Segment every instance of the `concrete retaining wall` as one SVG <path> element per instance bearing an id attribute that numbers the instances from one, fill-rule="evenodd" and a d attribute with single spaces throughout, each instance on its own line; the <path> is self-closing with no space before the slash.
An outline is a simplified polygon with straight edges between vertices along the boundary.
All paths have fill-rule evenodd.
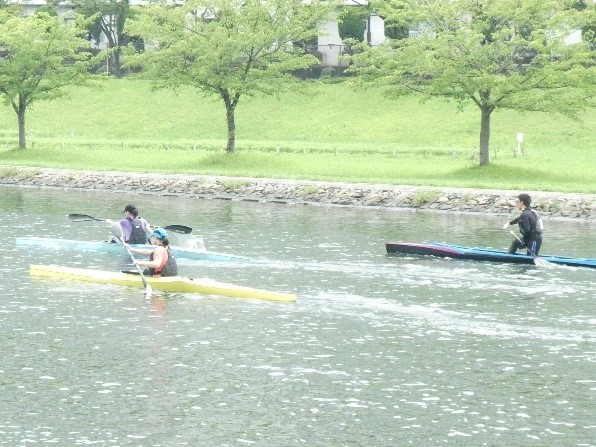
<path id="1" fill-rule="evenodd" d="M 265 179 L 217 177 L 211 176 L 146 174 L 113 172 L 77 171 L 51 169 L 0 167 L 0 184 L 67 189 L 82 189 L 105 190 L 181 196 L 204 199 L 239 200 L 296 204 L 420 209 L 431 211 L 503 214 L 510 215 L 514 212 L 515 198 L 520 192 L 527 192 L 533 197 L 533 206 L 544 216 L 551 218 L 569 218 L 596 221 L 596 194 L 570 194 L 526 191 L 508 191 L 380 185 Z"/>

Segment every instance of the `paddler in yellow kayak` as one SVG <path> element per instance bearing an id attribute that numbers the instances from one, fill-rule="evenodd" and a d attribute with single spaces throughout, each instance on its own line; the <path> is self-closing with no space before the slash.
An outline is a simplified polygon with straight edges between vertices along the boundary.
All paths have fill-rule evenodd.
<path id="1" fill-rule="evenodd" d="M 169 247 L 169 241 L 167 237 L 167 232 L 161 228 L 156 228 L 149 236 L 150 243 L 156 247 L 153 251 L 130 247 L 130 250 L 135 253 L 149 256 L 149 260 L 145 261 L 135 259 L 135 265 L 147 267 L 143 274 L 155 277 L 178 276 L 178 270 L 177 263 Z"/>

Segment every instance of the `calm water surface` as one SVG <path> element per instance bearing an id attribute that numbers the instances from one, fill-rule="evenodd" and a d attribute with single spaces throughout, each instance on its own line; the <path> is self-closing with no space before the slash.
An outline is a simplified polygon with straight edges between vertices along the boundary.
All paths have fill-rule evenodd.
<path id="1" fill-rule="evenodd" d="M 385 255 L 384 241 L 437 241 L 504 249 L 511 239 L 501 228 L 504 217 L 415 213 L 404 211 L 348 209 L 205 200 L 3 187 L 0 199 L 0 229 L 3 233 L 0 315 L 0 446 L 50 445 L 69 446 L 406 446 L 596 446 L 596 295 L 595 270 L 565 267 L 543 268 Z M 65 216 L 71 212 L 116 219 L 124 203 L 133 201 L 153 224 L 187 224 L 204 237 L 208 250 L 252 256 L 252 263 L 213 263 L 179 260 L 181 273 L 193 277 L 206 276 L 233 283 L 298 294 L 295 305 L 187 294 L 163 294 L 146 299 L 140 289 L 29 278 L 29 263 L 49 263 L 117 270 L 122 260 L 117 255 L 63 250 L 29 251 L 14 248 L 15 236 L 42 236 L 89 240 L 105 239 L 108 227 L 98 222 L 71 223 Z M 542 253 L 596 258 L 596 227 L 583 222 L 548 222 Z M 174 242 L 190 246 L 193 238 L 183 235 Z"/>

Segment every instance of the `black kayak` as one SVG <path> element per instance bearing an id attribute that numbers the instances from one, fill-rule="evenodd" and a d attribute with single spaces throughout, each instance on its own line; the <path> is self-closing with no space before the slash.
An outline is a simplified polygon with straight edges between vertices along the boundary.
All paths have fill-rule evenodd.
<path id="1" fill-rule="evenodd" d="M 544 261 L 548 263 L 570 266 L 596 268 L 596 259 L 567 257 L 547 255 L 540 255 L 536 257 L 524 254 L 511 254 L 505 251 L 477 248 L 473 248 L 455 245 L 434 242 L 432 243 L 415 243 L 387 242 L 386 245 L 387 254 L 400 254 L 423 255 L 480 261 L 484 261 L 521 264 L 537 264 L 537 260 Z"/>

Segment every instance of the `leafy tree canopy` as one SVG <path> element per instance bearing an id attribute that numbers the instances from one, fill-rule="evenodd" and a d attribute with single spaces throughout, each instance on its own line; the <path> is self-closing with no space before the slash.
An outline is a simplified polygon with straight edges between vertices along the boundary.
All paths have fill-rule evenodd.
<path id="1" fill-rule="evenodd" d="M 390 86 L 391 96 L 415 92 L 428 96 L 440 96 L 455 100 L 461 105 L 470 101 L 477 105 L 481 112 L 480 145 L 480 165 L 487 165 L 489 161 L 490 118 L 493 111 L 499 108 L 509 108 L 524 111 L 538 111 L 559 112 L 573 117 L 594 99 L 595 77 L 594 53 L 586 42 L 570 43 L 568 39 L 573 30 L 582 29 L 590 17 L 588 11 L 573 8 L 574 0 L 372 0 L 372 4 L 390 24 L 409 27 L 414 37 L 390 41 L 378 48 L 362 48 L 362 53 L 354 57 L 360 82 Z"/>
<path id="2" fill-rule="evenodd" d="M 142 37 L 149 46 L 148 50 L 130 57 L 129 65 L 143 67 L 144 75 L 150 76 L 158 88 L 175 88 L 182 85 L 190 85 L 205 93 L 219 96 L 225 104 L 228 129 L 227 152 L 233 152 L 235 143 L 234 112 L 242 96 L 260 93 L 268 95 L 278 94 L 297 85 L 292 73 L 298 70 L 307 68 L 319 61 L 313 56 L 305 53 L 303 46 L 293 43 L 307 41 L 316 35 L 319 23 L 328 17 L 333 5 L 328 2 L 311 1 L 307 4 L 301 0 L 191 0 L 178 7 L 147 6 L 137 18 L 127 23 L 126 32 Z"/>
<path id="3" fill-rule="evenodd" d="M 25 113 L 28 106 L 34 102 L 53 99 L 65 95 L 65 85 L 87 83 L 91 78 L 88 73 L 89 67 L 95 61 L 88 51 L 81 51 L 89 47 L 89 43 L 84 37 L 84 24 L 80 22 L 67 26 L 61 17 L 42 12 L 26 17 L 7 10 L 0 10 L 0 93 L 7 104 L 11 105 L 17 115 L 19 126 L 19 147 L 25 148 Z"/>
<path id="4" fill-rule="evenodd" d="M 347 6 L 342 8 L 338 16 L 338 20 L 339 34 L 343 41 L 344 40 L 351 39 L 362 42 L 364 41 L 364 35 L 366 27 L 364 22 L 371 12 L 367 7 L 361 6 Z"/>
<path id="5" fill-rule="evenodd" d="M 124 30 L 126 21 L 134 16 L 138 9 L 132 7 L 129 0 L 70 0 L 69 3 L 76 9 L 77 13 L 87 18 L 87 29 L 90 37 L 98 44 L 104 39 L 108 57 L 108 69 L 109 73 L 119 77 L 123 76 L 122 67 L 123 63 L 121 59 L 122 48 L 134 41 L 134 37 L 127 35 Z"/>

